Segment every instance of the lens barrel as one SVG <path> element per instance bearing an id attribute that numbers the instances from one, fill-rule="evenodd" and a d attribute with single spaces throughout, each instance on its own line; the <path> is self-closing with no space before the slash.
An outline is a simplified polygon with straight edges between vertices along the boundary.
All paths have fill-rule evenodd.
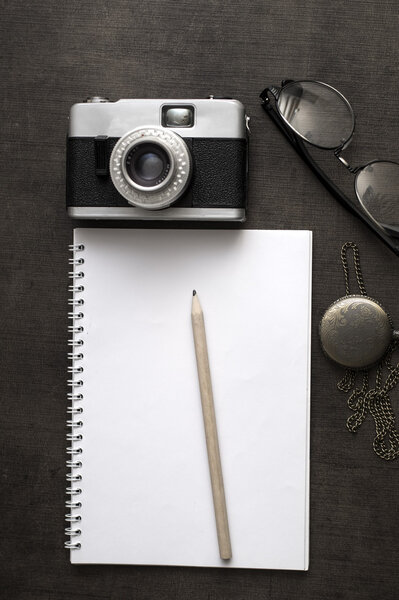
<path id="1" fill-rule="evenodd" d="M 113 183 L 118 192 L 132 205 L 150 210 L 156 210 L 168 207 L 176 201 L 185 191 L 189 183 L 191 175 L 191 156 L 186 144 L 182 138 L 173 131 L 156 127 L 137 129 L 128 133 L 117 141 L 112 152 L 110 162 L 110 172 Z"/>
<path id="2" fill-rule="evenodd" d="M 156 143 L 147 143 L 136 144 L 126 155 L 126 170 L 132 181 L 142 187 L 152 188 L 161 184 L 167 178 L 172 166 L 172 159 L 165 149 Z"/>

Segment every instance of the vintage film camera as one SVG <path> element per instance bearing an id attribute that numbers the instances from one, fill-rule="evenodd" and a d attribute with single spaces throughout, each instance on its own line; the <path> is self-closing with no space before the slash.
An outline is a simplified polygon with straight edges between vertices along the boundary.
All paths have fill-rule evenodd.
<path id="1" fill-rule="evenodd" d="M 82 103 L 75 104 L 71 108 L 67 146 L 67 210 L 71 217 L 82 219 L 121 219 L 186 221 L 245 221 L 246 211 L 248 121 L 243 104 L 236 100 L 210 97 L 206 99 L 188 100 L 128 99 L 111 102 L 101 97 L 93 97 Z"/>

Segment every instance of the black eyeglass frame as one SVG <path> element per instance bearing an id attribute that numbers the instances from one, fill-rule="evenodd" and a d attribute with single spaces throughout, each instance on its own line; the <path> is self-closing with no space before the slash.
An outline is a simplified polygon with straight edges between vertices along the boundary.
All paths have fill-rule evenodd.
<path id="1" fill-rule="evenodd" d="M 352 200 L 330 179 L 313 158 L 307 150 L 304 144 L 305 140 L 289 126 L 278 111 L 276 107 L 271 101 L 271 97 L 277 102 L 282 89 L 287 85 L 296 82 L 293 80 L 283 80 L 281 87 L 273 86 L 267 87 L 261 92 L 260 97 L 262 101 L 262 106 L 266 113 L 286 138 L 297 153 L 313 172 L 325 187 L 342 205 L 356 216 L 363 222 L 399 257 L 399 239 L 391 235 L 387 232 L 363 210 L 359 203 Z M 340 154 L 348 145 L 352 139 L 355 127 L 355 120 L 353 110 L 344 96 L 337 90 L 326 84 L 312 80 L 307 80 L 313 83 L 320 83 L 332 89 L 336 92 L 343 98 L 350 108 L 353 115 L 353 128 L 350 137 L 342 144 L 335 148 L 322 148 L 328 150 L 333 150 L 336 157 L 352 174 L 356 174 L 366 166 L 380 161 L 376 160 L 370 161 L 366 164 L 352 168 Z M 321 147 L 314 144 L 310 144 L 316 147 Z M 393 161 L 382 161 L 385 162 L 395 162 Z"/>

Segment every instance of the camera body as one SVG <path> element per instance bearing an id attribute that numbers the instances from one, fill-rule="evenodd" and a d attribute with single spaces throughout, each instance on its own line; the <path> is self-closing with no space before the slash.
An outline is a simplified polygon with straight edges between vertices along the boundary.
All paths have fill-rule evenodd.
<path id="1" fill-rule="evenodd" d="M 92 97 L 86 102 L 73 105 L 71 109 L 67 145 L 67 210 L 71 217 L 82 219 L 112 219 L 212 221 L 244 221 L 246 214 L 248 131 L 248 118 L 243 105 L 238 100 L 213 98 L 193 100 L 129 99 L 112 102 L 100 97 Z"/>

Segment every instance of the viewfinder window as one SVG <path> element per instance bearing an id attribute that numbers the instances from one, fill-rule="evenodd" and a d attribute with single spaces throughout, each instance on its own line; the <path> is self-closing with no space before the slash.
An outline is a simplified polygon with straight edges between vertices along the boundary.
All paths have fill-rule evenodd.
<path id="1" fill-rule="evenodd" d="M 194 124 L 194 106 L 179 106 L 164 106 L 162 109 L 162 125 L 165 127 L 181 128 L 192 127 Z"/>

